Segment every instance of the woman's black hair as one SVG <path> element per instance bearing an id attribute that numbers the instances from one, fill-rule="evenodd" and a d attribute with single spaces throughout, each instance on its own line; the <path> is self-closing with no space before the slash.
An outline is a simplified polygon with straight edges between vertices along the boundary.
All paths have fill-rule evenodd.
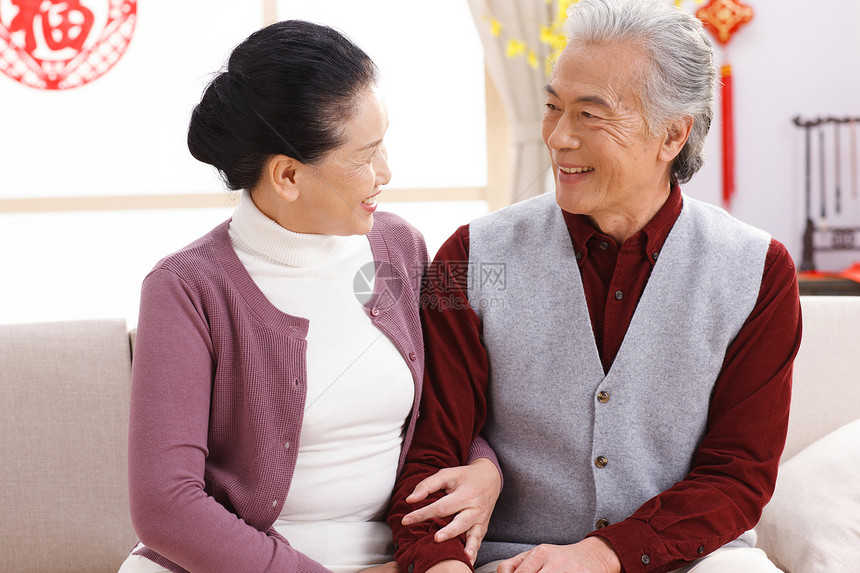
<path id="1" fill-rule="evenodd" d="M 191 116 L 187 140 L 189 150 L 195 158 L 216 167 L 229 190 L 251 189 L 259 182 L 265 162 L 274 155 L 283 154 L 310 165 L 319 162 L 325 154 L 344 143 L 344 134 L 340 126 L 354 116 L 359 94 L 376 84 L 378 71 L 372 60 L 354 43 L 330 27 L 297 20 L 289 20 L 273 24 L 254 33 L 233 50 L 225 70 L 218 74 L 209 84 Z"/>

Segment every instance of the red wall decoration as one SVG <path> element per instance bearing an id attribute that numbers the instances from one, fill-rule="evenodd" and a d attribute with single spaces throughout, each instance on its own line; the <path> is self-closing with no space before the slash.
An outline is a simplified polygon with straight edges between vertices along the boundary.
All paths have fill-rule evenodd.
<path id="1" fill-rule="evenodd" d="M 723 152 L 723 201 L 725 206 L 729 209 L 735 190 L 735 165 L 733 101 L 733 83 L 730 63 L 724 63 L 720 69 L 721 85 Z M 753 16 L 752 8 L 743 4 L 740 0 L 710 0 L 707 4 L 697 10 L 696 15 L 719 43 L 726 45 L 741 26 L 749 22 Z"/>
<path id="2" fill-rule="evenodd" d="M 137 7 L 136 0 L 7 0 L 0 3 L 0 72 L 21 84 L 38 89 L 59 90 L 79 87 L 96 79 L 106 73 L 122 57 L 130 42 L 135 28 Z"/>

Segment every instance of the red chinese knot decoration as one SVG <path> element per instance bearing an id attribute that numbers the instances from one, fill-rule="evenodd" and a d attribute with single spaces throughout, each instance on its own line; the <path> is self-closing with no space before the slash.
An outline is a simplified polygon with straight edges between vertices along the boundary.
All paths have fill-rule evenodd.
<path id="1" fill-rule="evenodd" d="M 751 7 L 745 5 L 739 0 L 711 0 L 697 11 L 696 15 L 719 43 L 726 45 L 738 29 L 752 19 L 753 11 Z M 723 176 L 723 201 L 726 207 L 730 205 L 735 189 L 734 156 L 733 111 L 733 98 L 731 66 L 726 63 L 721 66 L 722 94 Z"/>
<path id="2" fill-rule="evenodd" d="M 24 85 L 38 89 L 59 90 L 78 87 L 94 80 L 106 73 L 122 56 L 130 43 L 136 23 L 136 0 L 9 0 L 4 3 L 0 0 L 0 72 Z"/>
<path id="3" fill-rule="evenodd" d="M 721 44 L 727 44 L 730 40 L 732 35 L 744 24 L 750 21 L 753 16 L 753 9 L 736 0 L 711 0 L 709 3 L 697 10 L 696 15 Z"/>

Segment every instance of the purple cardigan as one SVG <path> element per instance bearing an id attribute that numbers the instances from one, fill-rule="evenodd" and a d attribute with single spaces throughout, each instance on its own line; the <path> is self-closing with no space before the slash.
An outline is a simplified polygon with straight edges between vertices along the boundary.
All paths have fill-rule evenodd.
<path id="1" fill-rule="evenodd" d="M 238 258 L 228 236 L 229 220 L 192 244 L 160 261 L 144 281 L 133 363 L 129 447 L 129 481 L 132 522 L 145 548 L 139 553 L 171 571 L 320 572 L 327 569 L 294 549 L 272 528 L 287 495 L 295 467 L 306 393 L 305 349 L 309 320 L 284 314 L 267 301 Z M 399 465 L 400 471 L 415 428 L 423 375 L 424 353 L 418 308 L 421 276 L 427 262 L 426 246 L 419 232 L 394 214 L 377 213 L 373 229 L 368 235 L 377 269 L 374 294 L 364 306 L 375 326 L 392 340 L 411 370 L 416 392 Z M 475 457 L 494 457 L 482 439 Z"/>

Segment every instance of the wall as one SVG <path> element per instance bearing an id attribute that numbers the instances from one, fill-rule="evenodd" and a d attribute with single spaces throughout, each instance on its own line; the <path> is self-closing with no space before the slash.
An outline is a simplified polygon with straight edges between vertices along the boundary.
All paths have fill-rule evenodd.
<path id="1" fill-rule="evenodd" d="M 740 30 L 724 50 L 726 59 L 732 63 L 735 93 L 735 121 L 737 188 L 731 211 L 739 218 L 766 230 L 785 244 L 799 265 L 804 218 L 804 153 L 803 132 L 792 124 L 791 119 L 798 115 L 808 118 L 823 115 L 860 117 L 860 3 L 849 0 L 746 0 L 756 10 L 753 20 Z M 708 161 L 704 168 L 684 189 L 691 195 L 715 203 L 721 202 L 721 163 L 719 110 L 707 143 Z M 819 269 L 839 270 L 860 259 L 860 251 L 817 255 L 816 260 Z M 831 212 L 827 218 L 828 225 L 860 226 L 860 198 L 847 198 L 842 216 L 837 217 Z M 832 208 L 833 164 L 833 133 L 828 129 L 825 141 L 828 155 L 826 179 Z M 813 151 L 813 212 L 818 213 L 818 153 L 816 147 Z M 849 162 L 842 160 L 843 197 L 849 181 Z M 842 151 L 847 151 L 848 129 L 842 129 Z M 694 9 L 694 2 L 685 3 L 685 8 Z"/>
<path id="2" fill-rule="evenodd" d="M 229 0 L 185 0 L 181 2 L 140 2 L 136 34 L 124 58 L 104 77 L 82 88 L 65 92 L 39 92 L 0 76 L 0 198 L 167 193 L 221 193 L 222 186 L 212 170 L 190 158 L 184 144 L 187 116 L 202 89 L 232 47 L 262 23 L 261 3 Z M 803 219 L 803 134 L 790 123 L 793 116 L 860 115 L 860 33 L 860 3 L 847 0 L 746 0 L 756 11 L 755 18 L 736 35 L 727 51 L 734 69 L 737 167 L 737 193 L 731 210 L 740 218 L 765 229 L 785 243 L 799 262 Z M 230 214 L 226 201 L 223 208 L 171 211 L 127 211 L 54 214 L 0 214 L 0 322 L 124 315 L 133 323 L 140 280 L 159 257 L 188 242 Z M 392 71 L 391 52 L 400 51 L 415 62 L 408 74 L 416 92 L 443 85 L 457 114 L 449 114 L 442 105 L 413 104 L 404 95 L 391 102 L 392 131 L 409 131 L 420 139 L 428 132 L 442 130 L 451 144 L 420 151 L 404 144 L 402 163 L 408 161 L 439 180 L 456 160 L 482 165 L 485 157 L 471 145 L 454 147 L 463 140 L 456 126 L 444 129 L 439 121 L 451 115 L 461 124 L 468 115 L 482 117 L 482 70 L 472 57 L 440 56 L 443 46 L 453 41 L 475 42 L 464 1 L 449 0 L 398 11 L 389 34 L 354 28 L 355 12 L 332 11 L 332 17 L 380 60 L 384 75 L 407 75 L 407 71 Z M 430 205 L 390 205 L 418 224 L 434 250 L 454 226 L 482 213 L 486 206 L 473 202 Z M 719 115 L 707 144 L 709 163 L 684 190 L 693 196 L 720 203 Z M 860 252 L 819 255 L 818 268 L 839 270 L 860 259 Z M 848 200 L 842 217 L 828 216 L 828 224 L 860 225 L 860 200 Z M 304 14 L 311 2 L 282 0 L 278 7 L 281 18 Z M 368 18 L 375 19 L 390 2 L 359 2 Z M 460 12 L 455 23 L 444 25 L 444 10 Z M 474 87 L 462 86 L 468 76 L 481 76 Z M 413 129 L 402 125 L 409 116 L 419 118 Z M 0 15 L 10 7 L 10 0 L 0 0 Z M 848 161 L 844 161 L 842 181 L 847 186 Z M 698 4 L 688 0 L 683 5 L 692 11 Z M 817 212 L 817 190 L 812 206 Z"/>

